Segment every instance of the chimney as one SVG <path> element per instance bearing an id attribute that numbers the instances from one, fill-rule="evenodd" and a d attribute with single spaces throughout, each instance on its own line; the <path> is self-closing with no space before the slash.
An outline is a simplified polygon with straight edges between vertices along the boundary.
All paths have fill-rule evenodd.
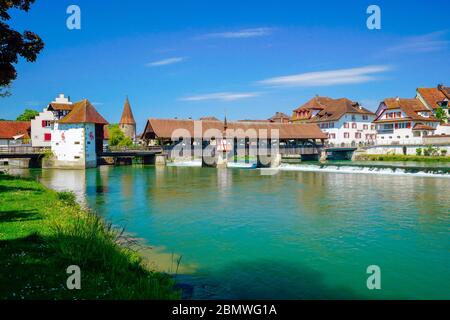
<path id="1" fill-rule="evenodd" d="M 437 89 L 441 91 L 443 90 L 444 86 L 443 84 L 438 84 Z"/>
<path id="2" fill-rule="evenodd" d="M 395 100 L 398 102 L 400 101 L 400 97 L 398 95 Z"/>

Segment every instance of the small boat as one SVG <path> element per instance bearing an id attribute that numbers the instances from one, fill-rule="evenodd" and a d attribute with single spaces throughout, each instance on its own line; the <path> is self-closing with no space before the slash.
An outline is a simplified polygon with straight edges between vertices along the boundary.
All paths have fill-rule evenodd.
<path id="1" fill-rule="evenodd" d="M 257 164 L 256 163 L 252 163 L 234 162 L 228 162 L 227 165 L 228 168 L 248 169 L 255 169 L 257 168 Z"/>

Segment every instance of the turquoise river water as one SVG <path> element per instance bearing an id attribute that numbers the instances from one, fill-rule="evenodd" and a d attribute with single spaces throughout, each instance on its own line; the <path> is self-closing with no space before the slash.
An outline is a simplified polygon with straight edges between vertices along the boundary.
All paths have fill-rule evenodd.
<path id="1" fill-rule="evenodd" d="M 118 167 L 101 167 L 84 171 L 54 170 L 31 171 L 44 184 L 58 190 L 73 190 L 79 199 L 115 225 L 124 226 L 129 234 L 154 248 L 145 251 L 161 271 L 177 272 L 176 278 L 187 298 L 200 299 L 391 299 L 450 299 L 450 176 L 448 172 L 432 174 L 386 169 L 348 168 L 344 171 L 337 165 L 324 170 L 315 165 L 307 167 L 289 166 L 274 175 L 261 174 L 260 170 L 138 166 Z M 381 268 L 381 290 L 368 290 L 366 268 L 375 264 Z M 181 262 L 177 271 L 176 260 L 181 257 Z"/>

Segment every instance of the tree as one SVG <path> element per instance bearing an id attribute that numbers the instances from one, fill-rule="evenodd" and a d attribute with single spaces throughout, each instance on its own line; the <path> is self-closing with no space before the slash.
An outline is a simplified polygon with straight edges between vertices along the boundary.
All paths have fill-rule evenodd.
<path id="1" fill-rule="evenodd" d="M 29 62 L 34 62 L 44 46 L 42 39 L 36 34 L 30 31 L 24 31 L 22 34 L 10 28 L 5 22 L 11 18 L 7 11 L 12 8 L 28 12 L 35 0 L 0 0 L 0 86 L 0 96 L 5 96 L 9 94 L 8 88 L 11 84 L 12 81 L 16 79 L 17 73 L 14 65 L 18 62 L 19 55 Z"/>
<path id="2" fill-rule="evenodd" d="M 29 121 L 35 118 L 39 113 L 38 111 L 29 109 L 25 109 L 25 110 L 22 114 L 18 116 L 16 120 L 19 121 Z"/>
<path id="3" fill-rule="evenodd" d="M 130 146 L 133 144 L 132 140 L 123 133 L 118 124 L 114 124 L 109 126 L 109 142 L 110 146 L 120 146 L 118 147 Z"/>
<path id="4" fill-rule="evenodd" d="M 436 118 L 442 122 L 446 122 L 447 120 L 447 115 L 443 108 L 442 107 L 438 107 L 437 109 L 436 107 L 435 114 Z"/>

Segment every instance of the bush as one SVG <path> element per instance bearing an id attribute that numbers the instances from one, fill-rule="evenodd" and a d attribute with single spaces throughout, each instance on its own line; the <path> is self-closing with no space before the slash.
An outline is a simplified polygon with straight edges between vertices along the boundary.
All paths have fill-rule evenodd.
<path id="1" fill-rule="evenodd" d="M 58 199 L 68 205 L 77 205 L 75 193 L 68 191 L 64 191 L 62 192 L 58 192 L 57 195 Z"/>
<path id="2" fill-rule="evenodd" d="M 447 154 L 447 150 L 445 149 L 441 149 L 440 153 L 441 151 L 441 156 L 446 156 Z"/>
<path id="3" fill-rule="evenodd" d="M 110 146 L 118 146 L 122 147 L 129 146 L 133 145 L 133 141 L 128 137 L 126 137 L 122 130 L 120 128 L 117 124 L 113 125 L 110 125 L 109 129 L 110 137 Z"/>
<path id="4" fill-rule="evenodd" d="M 416 150 L 416 154 L 417 156 L 421 156 L 422 154 L 422 150 L 423 152 L 422 148 L 417 148 Z"/>

